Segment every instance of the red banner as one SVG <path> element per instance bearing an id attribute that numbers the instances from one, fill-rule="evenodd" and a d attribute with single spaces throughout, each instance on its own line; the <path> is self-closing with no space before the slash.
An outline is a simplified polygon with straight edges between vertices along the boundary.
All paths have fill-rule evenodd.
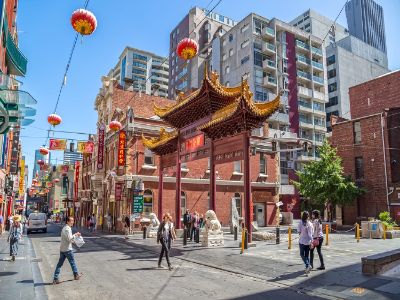
<path id="1" fill-rule="evenodd" d="M 125 157 L 126 139 L 126 132 L 124 131 L 120 131 L 119 134 L 119 138 L 118 157 L 118 166 L 125 166 Z"/>
<path id="2" fill-rule="evenodd" d="M 94 149 L 94 143 L 92 141 L 88 141 L 84 142 L 85 141 L 79 141 L 77 144 L 77 152 L 84 153 L 93 153 Z"/>
<path id="3" fill-rule="evenodd" d="M 191 151 L 195 150 L 200 147 L 204 145 L 204 134 L 201 134 L 186 140 L 185 143 L 185 150 L 187 151 Z"/>
<path id="4" fill-rule="evenodd" d="M 74 200 L 77 201 L 78 199 L 78 194 L 79 178 L 80 164 L 78 160 L 76 163 L 75 161 L 75 171 L 74 188 Z"/>
<path id="5" fill-rule="evenodd" d="M 122 193 L 123 183 L 116 183 L 115 186 L 115 200 L 117 201 L 121 201 L 122 199 Z"/>
<path id="6" fill-rule="evenodd" d="M 65 150 L 66 148 L 66 139 L 50 139 L 49 142 L 49 150 Z"/>
<path id="7" fill-rule="evenodd" d="M 97 169 L 99 170 L 103 169 L 104 151 L 104 145 L 105 127 L 103 123 L 99 128 L 98 131 L 98 150 L 97 165 Z"/>

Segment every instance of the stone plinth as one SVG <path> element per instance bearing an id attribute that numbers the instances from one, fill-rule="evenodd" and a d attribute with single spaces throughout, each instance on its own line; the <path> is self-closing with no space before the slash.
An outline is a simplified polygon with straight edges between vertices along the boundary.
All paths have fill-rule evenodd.
<path id="1" fill-rule="evenodd" d="M 207 234 L 205 231 L 203 234 L 202 242 L 202 246 L 207 247 L 219 247 L 224 245 L 224 241 L 223 232 L 222 232 L 218 234 Z"/>

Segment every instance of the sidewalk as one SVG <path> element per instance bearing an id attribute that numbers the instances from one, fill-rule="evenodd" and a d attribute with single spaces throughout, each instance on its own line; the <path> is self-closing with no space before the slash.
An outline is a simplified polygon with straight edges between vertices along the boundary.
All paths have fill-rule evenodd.
<path id="1" fill-rule="evenodd" d="M 178 239 L 173 246 L 172 258 L 191 262 L 223 271 L 246 276 L 276 284 L 278 288 L 305 291 L 309 294 L 329 298 L 333 296 L 345 299 L 361 298 L 366 299 L 400 299 L 400 278 L 393 276 L 366 276 L 361 273 L 361 257 L 399 248 L 398 240 L 362 240 L 358 244 L 352 234 L 330 234 L 330 246 L 323 246 L 323 252 L 327 267 L 326 271 L 312 271 L 309 277 L 304 276 L 304 267 L 299 256 L 297 242 L 293 242 L 292 249 L 288 250 L 287 241 L 277 245 L 264 242 L 255 242 L 256 246 L 248 249 L 244 254 L 240 254 L 239 241 L 233 241 L 233 235 L 226 234 L 224 247 L 211 249 L 201 247 L 201 244 L 190 243 L 186 246 L 182 246 L 182 239 Z M 127 243 L 133 246 L 157 253 L 159 249 L 155 239 L 144 239 L 139 235 L 130 236 L 126 242 L 122 236 L 105 234 L 97 231 L 97 235 Z M 319 260 L 315 252 L 315 265 L 319 267 Z"/>
<path id="2" fill-rule="evenodd" d="M 35 253 L 30 240 L 29 240 L 25 234 L 19 244 L 19 253 L 14 263 L 11 260 L 9 254 L 9 244 L 7 240 L 8 233 L 4 233 L 0 238 L 0 264 L 1 268 L 0 275 L 0 299 L 41 299 L 47 299 L 42 285 L 37 283 L 42 282 Z"/>

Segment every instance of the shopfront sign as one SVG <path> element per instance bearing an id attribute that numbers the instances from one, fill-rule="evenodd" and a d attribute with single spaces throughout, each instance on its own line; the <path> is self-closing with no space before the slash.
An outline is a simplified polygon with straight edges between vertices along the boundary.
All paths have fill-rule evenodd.
<path id="1" fill-rule="evenodd" d="M 105 125 L 103 124 L 99 126 L 98 133 L 98 148 L 97 165 L 97 169 L 99 170 L 103 169 L 104 153 L 104 143 L 105 129 Z"/>
<path id="2" fill-rule="evenodd" d="M 123 183 L 116 183 L 115 186 L 115 200 L 117 201 L 121 201 L 122 199 L 122 195 Z"/>
<path id="3" fill-rule="evenodd" d="M 132 207 L 133 211 L 132 212 L 133 214 L 138 213 L 144 212 L 143 211 L 143 195 L 134 195 L 133 198 L 133 203 Z"/>
<path id="4" fill-rule="evenodd" d="M 86 154 L 90 154 L 94 152 L 94 143 L 91 141 L 79 141 L 77 144 L 77 152 L 78 152 Z"/>
<path id="5" fill-rule="evenodd" d="M 66 139 L 50 139 L 49 142 L 49 150 L 64 150 L 66 149 L 66 145 L 67 141 Z"/>
<path id="6" fill-rule="evenodd" d="M 125 166 L 125 157 L 126 139 L 126 131 L 121 130 L 119 133 L 119 138 L 118 157 L 118 166 Z"/>
<path id="7" fill-rule="evenodd" d="M 19 138 L 20 132 L 21 131 L 17 130 L 13 132 L 12 138 L 11 153 L 10 170 L 10 174 L 15 175 L 17 175 L 18 171 L 18 167 L 19 149 Z"/>
<path id="8" fill-rule="evenodd" d="M 188 153 L 189 152 L 193 151 L 204 145 L 204 134 L 200 134 L 198 135 L 193 137 L 186 140 L 185 143 L 185 149 Z"/>

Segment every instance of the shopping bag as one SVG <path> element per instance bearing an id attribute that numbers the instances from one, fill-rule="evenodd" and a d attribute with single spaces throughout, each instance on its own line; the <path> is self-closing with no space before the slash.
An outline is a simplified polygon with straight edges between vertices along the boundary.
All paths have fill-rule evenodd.
<path id="1" fill-rule="evenodd" d="M 74 238 L 74 242 L 76 246 L 80 248 L 81 247 L 85 244 L 85 243 L 82 236 L 75 236 Z"/>

